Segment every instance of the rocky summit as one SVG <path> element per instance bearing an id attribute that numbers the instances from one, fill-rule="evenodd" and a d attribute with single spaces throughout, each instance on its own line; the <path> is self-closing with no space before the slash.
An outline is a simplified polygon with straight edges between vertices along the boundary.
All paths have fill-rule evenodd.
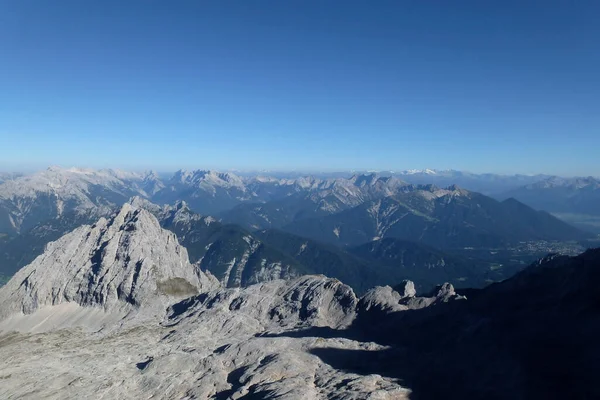
<path id="1" fill-rule="evenodd" d="M 66 307 L 89 307 L 108 315 L 129 314 L 141 308 L 146 312 L 162 312 L 165 307 L 176 299 L 192 295 L 215 286 L 217 281 L 190 264 L 186 249 L 179 245 L 175 234 L 162 229 L 155 217 L 145 210 L 126 205 L 111 219 L 102 218 L 93 226 L 83 226 L 54 242 L 48 244 L 44 253 L 18 272 L 0 292 L 0 317 L 11 317 L 3 324 L 19 329 L 20 324 L 38 320 L 40 315 L 41 326 L 35 325 L 39 329 L 63 320 Z"/>
<path id="2" fill-rule="evenodd" d="M 217 280 L 189 262 L 186 249 L 180 246 L 174 234 L 161 228 L 156 218 L 144 209 L 127 204 L 114 216 L 78 229 L 49 244 L 44 253 L 16 274 L 0 291 L 0 354 L 5 361 L 0 368 L 0 398 L 7 398 L 218 398 L 322 398 L 403 398 L 410 392 L 393 379 L 344 372 L 331 367 L 308 351 L 317 347 L 372 350 L 384 348 L 378 344 L 342 338 L 291 338 L 282 335 L 287 332 L 316 327 L 342 330 L 353 324 L 358 300 L 351 288 L 334 279 L 318 276 L 307 276 L 288 281 L 276 280 L 242 289 L 221 287 Z"/>
<path id="3" fill-rule="evenodd" d="M 175 234 L 162 228 L 154 215 L 136 203 L 124 205 L 116 215 L 79 228 L 46 246 L 45 252 L 20 271 L 0 291 L 0 398 L 53 399 L 109 398 L 128 399 L 408 399 L 467 398 L 518 399 L 543 398 L 597 398 L 593 373 L 600 350 L 593 339 L 599 333 L 596 286 L 600 264 L 600 252 L 591 250 L 578 257 L 552 256 L 539 261 L 513 278 L 480 290 L 456 291 L 451 284 L 442 284 L 427 295 L 419 296 L 412 281 L 372 289 L 359 299 L 351 288 L 340 281 L 320 275 L 308 275 L 285 280 L 277 279 L 240 288 L 225 287 L 214 277 L 189 261 L 186 249 L 180 245 Z M 557 358 L 551 369 L 540 366 Z M 554 334 L 539 336 L 552 327 Z"/>

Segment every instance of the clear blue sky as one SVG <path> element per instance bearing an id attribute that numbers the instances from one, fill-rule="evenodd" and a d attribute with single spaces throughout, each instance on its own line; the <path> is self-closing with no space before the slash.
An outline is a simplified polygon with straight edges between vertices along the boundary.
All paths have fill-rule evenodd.
<path id="1" fill-rule="evenodd" d="M 40 167 L 52 164 L 70 166 L 172 169 L 181 168 L 299 169 L 328 170 L 363 169 L 451 168 L 482 172 L 507 172 L 600 175 L 600 1 L 426 1 L 416 0 L 372 1 L 248 0 L 226 1 L 5 1 L 0 8 L 0 169 Z"/>

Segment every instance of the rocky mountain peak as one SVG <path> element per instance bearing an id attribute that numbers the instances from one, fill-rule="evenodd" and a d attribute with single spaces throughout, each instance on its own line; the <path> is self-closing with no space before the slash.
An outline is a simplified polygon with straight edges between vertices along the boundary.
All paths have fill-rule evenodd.
<path id="1" fill-rule="evenodd" d="M 172 306 L 167 311 L 167 317 L 164 324 L 170 326 L 192 319 L 203 319 L 201 314 L 216 310 L 227 310 L 228 316 L 243 315 L 246 322 L 253 319 L 263 326 L 272 328 L 283 327 L 322 326 L 340 328 L 349 327 L 355 316 L 358 299 L 351 288 L 337 280 L 320 275 L 308 275 L 290 280 L 277 280 L 261 283 L 244 288 L 224 289 L 194 296 Z"/>
<path id="2" fill-rule="evenodd" d="M 371 174 L 366 174 L 354 175 L 348 180 L 351 182 L 355 185 L 359 187 L 363 187 L 372 185 L 372 184 L 378 180 L 379 176 L 375 173 L 369 173 Z"/>
<path id="3" fill-rule="evenodd" d="M 183 169 L 180 169 L 176 171 L 171 178 L 171 181 L 183 181 L 185 177 L 188 173 L 187 171 Z"/>
<path id="4" fill-rule="evenodd" d="M 401 298 L 411 298 L 416 296 L 416 291 L 414 282 L 413 282 L 409 280 L 405 280 L 399 285 L 393 288 L 400 294 Z"/>
<path id="5" fill-rule="evenodd" d="M 189 207 L 186 201 L 181 200 L 176 202 L 174 208 L 178 211 L 190 211 Z"/>
<path id="6" fill-rule="evenodd" d="M 368 291 L 360 300 L 357 306 L 357 310 L 363 322 L 365 321 L 376 320 L 387 314 L 400 311 L 421 309 L 436 304 L 465 299 L 464 297 L 457 294 L 454 289 L 453 285 L 446 283 L 435 288 L 433 292 L 418 298 L 413 281 L 405 280 L 400 284 L 393 288 L 389 286 L 376 287 Z"/>
<path id="7" fill-rule="evenodd" d="M 3 305 L 1 316 L 17 312 L 30 314 L 45 306 L 54 306 L 64 303 L 75 303 L 81 306 L 101 307 L 105 311 L 124 311 L 142 307 L 155 308 L 160 312 L 175 298 L 186 297 L 216 286 L 216 281 L 190 264 L 186 249 L 179 245 L 175 234 L 161 228 L 158 221 L 149 211 L 137 207 L 127 202 L 111 219 L 102 218 L 92 226 L 84 225 L 54 242 L 48 244 L 44 253 L 18 272 L 0 292 L 0 301 Z"/>
<path id="8" fill-rule="evenodd" d="M 52 165 L 47 168 L 46 171 L 51 172 L 58 172 L 62 171 L 62 169 L 61 167 L 56 165 Z"/>
<path id="9" fill-rule="evenodd" d="M 160 210 L 160 206 L 159 206 L 144 198 L 140 196 L 134 196 L 129 199 L 128 204 L 132 207 L 136 209 L 144 209 L 150 211 L 154 214 L 155 214 L 154 210 Z"/>
<path id="10" fill-rule="evenodd" d="M 144 180 L 160 180 L 160 177 L 156 171 L 152 170 L 148 170 L 144 172 Z"/>

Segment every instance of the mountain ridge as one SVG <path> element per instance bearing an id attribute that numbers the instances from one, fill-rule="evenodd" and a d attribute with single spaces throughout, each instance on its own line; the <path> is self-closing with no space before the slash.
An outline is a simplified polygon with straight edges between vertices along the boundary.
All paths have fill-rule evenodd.
<path id="1" fill-rule="evenodd" d="M 454 186 L 452 190 L 440 190 L 432 186 L 418 186 L 397 195 L 362 204 L 355 208 L 321 218 L 304 219 L 287 225 L 283 229 L 299 235 L 330 243 L 341 245 L 356 245 L 385 237 L 393 237 L 421 242 L 439 248 L 458 248 L 467 246 L 490 247 L 527 240 L 543 239 L 564 240 L 583 239 L 592 236 L 570 226 L 547 213 L 536 211 L 514 199 L 503 203 L 483 195 L 463 190 Z M 541 226 L 547 229 L 538 231 Z"/>
<path id="2" fill-rule="evenodd" d="M 257 398 L 362 399 L 376 394 L 379 399 L 490 398 L 534 398 L 597 397 L 593 366 L 600 349 L 595 339 L 599 331 L 597 282 L 600 274 L 600 249 L 590 250 L 577 257 L 546 256 L 512 278 L 483 289 L 461 291 L 448 284 L 440 285 L 430 296 L 418 297 L 411 282 L 373 288 L 359 298 L 350 287 L 335 279 L 312 275 L 251 285 L 246 288 L 225 288 L 190 265 L 174 234 L 163 229 L 151 212 L 128 205 L 112 220 L 101 219 L 95 227 L 85 226 L 49 245 L 46 252 L 0 290 L 0 356 L 12 362 L 0 365 L 0 397 L 22 397 L 34 391 L 41 396 L 80 398 L 99 393 L 116 398 L 162 397 L 231 398 L 250 396 Z M 193 292 L 155 296 L 163 277 L 151 273 L 133 288 L 126 256 L 144 263 L 138 275 L 164 256 L 160 269 L 166 277 L 172 272 L 183 279 L 205 281 Z M 99 276 L 96 272 L 113 270 L 115 279 L 133 290 L 100 297 L 102 284 L 81 285 L 70 276 Z"/>

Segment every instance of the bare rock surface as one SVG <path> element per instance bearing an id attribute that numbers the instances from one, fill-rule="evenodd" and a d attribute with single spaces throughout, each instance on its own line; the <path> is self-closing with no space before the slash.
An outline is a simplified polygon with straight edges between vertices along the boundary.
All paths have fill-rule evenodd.
<path id="1" fill-rule="evenodd" d="M 186 250 L 179 245 L 174 234 L 162 229 L 152 213 L 127 203 L 113 218 L 101 220 L 93 226 L 84 226 L 48 245 L 45 253 L 19 272 L 0 292 L 0 398 L 99 399 L 210 399 L 274 398 L 285 399 L 403 399 L 410 393 L 397 380 L 376 374 L 351 373 L 331 366 L 312 353 L 322 348 L 361 351 L 385 350 L 385 346 L 337 335 L 297 334 L 311 328 L 344 332 L 355 320 L 358 300 L 351 288 L 336 280 L 320 276 L 306 276 L 287 281 L 276 280 L 242 288 L 222 288 L 213 276 L 205 274 L 189 262 Z"/>
<path id="2" fill-rule="evenodd" d="M 44 253 L 18 272 L 0 291 L 0 318 L 28 316 L 43 308 L 51 315 L 50 307 L 72 302 L 80 306 L 97 308 L 106 313 L 124 315 L 141 307 L 152 313 L 162 314 L 167 306 L 179 298 L 184 298 L 216 286 L 216 281 L 190 264 L 186 249 L 180 246 L 175 235 L 161 228 L 156 218 L 146 211 L 127 204 L 111 219 L 102 218 L 92 226 L 83 226 L 54 242 L 48 244 Z M 67 308 L 63 307 L 56 311 L 61 313 Z"/>
<path id="3" fill-rule="evenodd" d="M 319 276 L 305 276 L 287 280 L 274 280 L 242 288 L 226 288 L 192 264 L 173 234 L 162 229 L 151 213 L 128 203 L 115 216 L 81 228 L 48 245 L 46 251 L 0 290 L 0 399 L 340 399 L 571 399 L 598 398 L 597 361 L 600 357 L 597 283 L 600 278 L 600 249 L 590 250 L 577 257 L 554 256 L 545 258 L 509 280 L 460 296 L 449 283 L 440 286 L 426 297 L 417 297 L 411 282 L 374 288 L 358 300 L 351 288 L 337 280 Z"/>

